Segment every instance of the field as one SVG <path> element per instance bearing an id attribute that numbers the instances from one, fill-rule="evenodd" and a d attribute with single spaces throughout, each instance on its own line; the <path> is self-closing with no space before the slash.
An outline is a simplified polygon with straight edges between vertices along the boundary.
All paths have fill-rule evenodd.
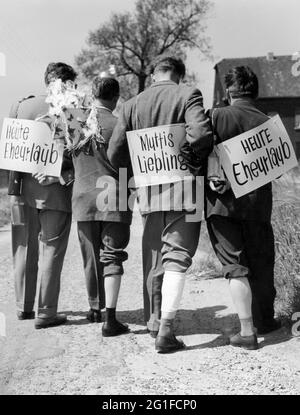
<path id="1" fill-rule="evenodd" d="M 290 173 L 285 175 L 274 184 L 274 194 L 273 223 L 275 236 L 276 250 L 275 277 L 277 293 L 276 306 L 276 311 L 278 315 L 286 319 L 290 319 L 293 313 L 300 311 L 300 209 L 300 169 L 296 168 Z"/>
<path id="2" fill-rule="evenodd" d="M 0 189 L 0 227 L 1 227 L 9 223 L 10 221 L 10 215 L 9 198 L 7 195 L 7 189 L 5 188 Z"/>

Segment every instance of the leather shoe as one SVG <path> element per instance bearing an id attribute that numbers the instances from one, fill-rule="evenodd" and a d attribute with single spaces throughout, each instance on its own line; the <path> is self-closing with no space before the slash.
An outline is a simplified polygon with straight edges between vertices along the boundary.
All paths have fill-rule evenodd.
<path id="1" fill-rule="evenodd" d="M 104 322 L 103 326 L 102 327 L 102 336 L 105 337 L 111 337 L 120 335 L 128 333 L 130 330 L 127 324 L 123 324 L 116 320 L 115 322 L 111 323 Z"/>
<path id="2" fill-rule="evenodd" d="M 35 313 L 34 311 L 28 312 L 19 311 L 18 310 L 17 315 L 18 320 L 30 320 L 35 318 Z"/>
<path id="3" fill-rule="evenodd" d="M 254 334 L 250 336 L 243 336 L 239 333 L 235 335 L 230 337 L 230 345 L 237 347 L 243 348 L 247 350 L 256 350 L 259 348 L 256 334 Z"/>
<path id="4" fill-rule="evenodd" d="M 66 316 L 62 314 L 63 315 L 57 315 L 51 318 L 37 318 L 35 322 L 35 329 L 42 329 L 56 326 L 61 325 L 66 323 L 67 319 L 67 317 Z"/>
<path id="5" fill-rule="evenodd" d="M 155 343 L 155 350 L 159 353 L 171 353 L 180 350 L 184 349 L 186 347 L 182 340 L 178 340 L 174 335 L 170 337 L 168 336 L 159 336 L 159 334 L 156 338 Z"/>
<path id="6" fill-rule="evenodd" d="M 100 323 L 102 321 L 101 310 L 96 310 L 91 308 L 88 313 L 87 316 L 87 320 L 88 320 L 93 323 L 96 322 L 96 323 Z"/>
<path id="7" fill-rule="evenodd" d="M 265 325 L 261 327 L 257 327 L 257 331 L 258 335 L 264 335 L 270 333 L 279 329 L 282 327 L 282 324 L 280 320 L 275 319 L 269 324 Z"/>

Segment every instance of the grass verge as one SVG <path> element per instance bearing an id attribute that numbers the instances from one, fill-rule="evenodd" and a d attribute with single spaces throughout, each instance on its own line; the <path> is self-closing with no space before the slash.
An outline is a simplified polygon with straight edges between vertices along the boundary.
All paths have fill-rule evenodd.
<path id="1" fill-rule="evenodd" d="M 2 188 L 1 190 L 0 188 L 0 227 L 1 227 L 9 223 L 10 221 L 10 208 L 9 197 L 7 194 L 7 190 L 6 188 Z"/>
<path id="2" fill-rule="evenodd" d="M 277 295 L 275 305 L 276 313 L 282 318 L 290 320 L 293 313 L 300 311 L 300 169 L 296 168 L 274 183 L 274 205 L 272 219 L 275 237 L 276 254 L 275 267 L 275 284 L 277 291 Z"/>

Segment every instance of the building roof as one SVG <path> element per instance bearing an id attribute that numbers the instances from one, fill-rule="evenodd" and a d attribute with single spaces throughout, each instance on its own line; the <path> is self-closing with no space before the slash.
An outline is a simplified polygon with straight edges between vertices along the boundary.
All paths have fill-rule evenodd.
<path id="1" fill-rule="evenodd" d="M 247 65 L 255 72 L 259 80 L 259 98 L 290 97 L 300 97 L 300 76 L 293 75 L 292 68 L 296 61 L 292 59 L 294 55 L 274 56 L 270 54 L 269 59 L 267 56 L 259 57 L 252 57 L 228 59 L 224 59 L 215 65 L 215 68 L 219 74 L 224 91 L 225 91 L 224 78 L 229 69 L 235 66 Z M 296 58 L 299 60 L 300 56 Z"/>

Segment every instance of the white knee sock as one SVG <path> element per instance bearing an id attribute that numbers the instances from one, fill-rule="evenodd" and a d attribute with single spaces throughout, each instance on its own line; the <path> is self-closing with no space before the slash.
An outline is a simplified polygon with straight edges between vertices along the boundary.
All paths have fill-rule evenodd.
<path id="1" fill-rule="evenodd" d="M 182 273 L 174 271 L 166 271 L 163 278 L 162 291 L 162 300 L 161 313 L 162 313 L 161 317 L 165 319 L 170 319 L 174 318 L 177 310 L 178 310 L 182 296 L 183 291 L 185 282 L 185 273 Z"/>

